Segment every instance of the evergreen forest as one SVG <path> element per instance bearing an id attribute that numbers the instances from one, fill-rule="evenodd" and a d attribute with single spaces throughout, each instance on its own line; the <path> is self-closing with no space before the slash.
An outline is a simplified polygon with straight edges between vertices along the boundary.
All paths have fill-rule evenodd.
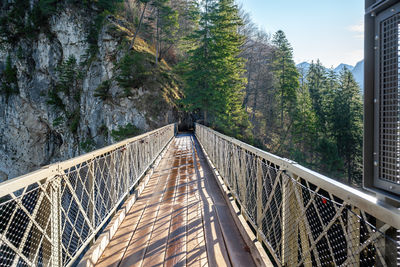
<path id="1" fill-rule="evenodd" d="M 292 160 L 328 176 L 353 185 L 360 185 L 362 174 L 362 159 L 363 107 L 360 89 L 351 72 L 345 68 L 338 74 L 332 70 L 328 70 L 316 59 L 307 70 L 297 68 L 293 58 L 293 49 L 283 31 L 268 33 L 253 23 L 251 17 L 233 0 L 67 0 L 74 5 L 93 8 L 93 21 L 88 37 L 90 47 L 87 52 L 87 63 L 98 52 L 97 37 L 103 24 L 109 22 L 120 25 L 114 30 L 125 37 L 119 46 L 126 54 L 118 61 L 119 74 L 116 81 L 125 91 L 125 96 L 130 96 L 134 90 L 155 80 L 168 80 L 172 88 L 179 88 L 172 101 L 178 111 L 191 121 L 201 123 L 267 151 Z M 45 32 L 48 19 L 62 5 L 56 0 L 39 0 L 29 15 L 25 14 L 29 1 L 17 0 L 9 15 L 0 17 L 0 38 L 12 44 L 22 36 L 29 37 L 39 30 Z M 0 90 L 8 96 L 19 91 L 15 87 L 15 70 L 11 62 L 7 61 Z M 105 101 L 112 97 L 109 93 L 111 81 L 104 81 L 94 94 Z M 55 105 L 59 102 L 55 91 L 52 98 L 49 92 L 51 103 Z M 79 73 L 69 71 L 70 78 L 79 81 Z M 61 81 L 55 90 L 67 92 Z M 76 131 L 72 120 L 69 127 Z M 72 57 L 69 65 L 76 65 Z M 70 66 L 64 65 L 60 72 Z M 155 102 L 154 110 L 160 106 Z"/>

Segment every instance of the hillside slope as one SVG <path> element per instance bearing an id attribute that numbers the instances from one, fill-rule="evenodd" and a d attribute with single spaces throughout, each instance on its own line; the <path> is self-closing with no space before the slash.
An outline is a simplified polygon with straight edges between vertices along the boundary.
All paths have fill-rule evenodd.
<path id="1" fill-rule="evenodd" d="M 176 102 L 181 95 L 175 78 L 167 64 L 163 61 L 155 67 L 154 57 L 154 48 L 147 44 L 143 39 L 137 38 L 134 49 L 128 52 L 128 46 L 132 33 L 123 26 L 123 19 L 114 17 L 93 4 L 89 6 L 71 1 L 39 1 L 19 0 L 12 4 L 8 2 L 0 4 L 0 86 L 0 180 L 8 179 L 36 169 L 44 165 L 69 158 L 133 135 L 156 128 L 176 120 Z M 49 7 L 42 3 L 49 2 Z"/>

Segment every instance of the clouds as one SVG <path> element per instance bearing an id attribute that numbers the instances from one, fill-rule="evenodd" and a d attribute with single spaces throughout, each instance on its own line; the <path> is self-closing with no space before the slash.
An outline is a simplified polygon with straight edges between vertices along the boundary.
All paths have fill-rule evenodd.
<path id="1" fill-rule="evenodd" d="M 347 29 L 349 31 L 353 33 L 353 37 L 357 39 L 364 39 L 364 23 L 365 22 L 361 21 L 359 23 L 352 25 L 348 26 Z"/>

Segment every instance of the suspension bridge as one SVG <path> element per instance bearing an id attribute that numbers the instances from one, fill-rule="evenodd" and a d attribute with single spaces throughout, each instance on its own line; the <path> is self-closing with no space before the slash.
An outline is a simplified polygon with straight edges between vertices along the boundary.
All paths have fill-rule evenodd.
<path id="1" fill-rule="evenodd" d="M 381 201 L 370 195 L 323 176 L 293 162 L 258 149 L 199 124 L 195 125 L 194 134 L 178 134 L 176 123 L 66 161 L 44 167 L 37 171 L 0 184 L 0 266 L 398 266 L 400 214 L 396 208 Z"/>

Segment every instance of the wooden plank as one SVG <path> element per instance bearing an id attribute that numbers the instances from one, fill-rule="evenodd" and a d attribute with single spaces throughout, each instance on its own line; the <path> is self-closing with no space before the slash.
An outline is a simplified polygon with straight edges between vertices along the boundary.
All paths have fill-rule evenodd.
<path id="1" fill-rule="evenodd" d="M 251 259 L 245 263 L 243 261 L 248 253 L 240 234 L 236 229 L 229 211 L 218 187 L 210 182 L 214 180 L 210 174 L 210 170 L 205 170 L 204 159 L 200 159 L 195 148 L 192 144 L 192 136 L 187 135 L 177 137 L 162 160 L 156 173 L 150 178 L 149 185 L 145 189 L 144 194 L 140 197 L 127 216 L 115 238 L 107 249 L 101 259 L 108 257 L 113 261 L 102 261 L 102 266 L 111 266 L 114 262 L 119 266 L 231 266 L 253 266 Z"/>
<path id="2" fill-rule="evenodd" d="M 214 266 L 231 266 L 231 264 L 226 249 L 221 231 L 217 222 L 217 217 L 213 203 L 208 193 L 205 185 L 205 181 L 206 177 L 198 156 L 196 149 L 193 146 L 195 169 L 198 181 L 199 194 L 203 203 L 203 215 L 205 238 L 206 244 L 207 254 L 209 265 Z"/>
<path id="3" fill-rule="evenodd" d="M 147 245 L 151 235 L 160 206 L 159 204 L 164 194 L 167 180 L 167 176 L 163 175 L 160 179 L 151 197 L 137 228 L 132 237 L 126 249 L 126 251 L 121 261 L 119 266 L 141 266 L 143 260 Z"/>
<path id="4" fill-rule="evenodd" d="M 186 266 L 186 216 L 187 212 L 186 203 L 186 178 L 185 174 L 186 170 L 186 156 L 182 155 L 180 159 L 180 166 L 184 166 L 181 168 L 179 168 L 178 175 L 178 183 L 173 207 L 174 213 L 172 217 L 170 228 L 169 230 L 168 243 L 166 251 L 165 258 L 164 266 Z M 184 148 L 186 146 L 182 146 L 184 150 L 182 154 L 187 154 Z"/>
<path id="5" fill-rule="evenodd" d="M 214 179 L 212 171 L 206 162 L 205 156 L 199 147 L 199 160 L 204 171 L 206 185 L 206 189 L 212 200 L 216 213 L 217 218 L 216 218 L 221 230 L 231 262 L 237 266 L 244 266 L 248 267 L 256 265 L 250 253 L 250 249 L 244 241 L 240 233 L 235 224 L 225 200 L 215 179 Z"/>
<path id="6" fill-rule="evenodd" d="M 151 198 L 152 193 L 155 191 L 156 186 L 159 182 L 162 177 L 168 174 L 168 173 L 163 172 L 168 163 L 164 160 L 161 160 L 160 164 L 156 169 L 142 193 L 135 204 L 128 213 L 118 229 L 117 233 L 114 236 L 105 250 L 103 254 L 95 266 L 118 266 L 134 233 L 141 218 Z"/>
<path id="7" fill-rule="evenodd" d="M 142 216 L 145 209 L 146 203 L 145 201 L 135 203 L 135 208 L 137 208 L 134 212 L 130 212 L 120 226 L 117 232 L 105 250 L 103 254 L 95 266 L 118 266 L 124 254 L 126 248 L 132 236 L 139 221 Z"/>
<path id="8" fill-rule="evenodd" d="M 231 190 L 228 188 L 226 183 L 215 169 L 215 168 L 208 155 L 204 152 L 204 148 L 200 142 L 198 143 L 202 149 L 202 153 L 203 153 L 206 160 L 213 173 L 213 175 L 224 197 L 232 217 L 244 241 L 248 246 L 253 259 L 257 266 L 261 266 L 270 267 L 274 266 L 271 261 L 265 249 L 260 241 L 258 241 L 257 236 L 253 233 L 253 229 L 250 228 L 250 224 L 248 223 L 246 218 L 241 214 L 239 206 L 237 205 L 237 201 L 233 195 Z M 235 162 L 233 164 L 235 167 Z M 259 234 L 256 235 L 260 236 Z"/>
<path id="9" fill-rule="evenodd" d="M 173 209 L 173 205 L 172 202 L 175 196 L 177 181 L 175 177 L 177 177 L 177 169 L 172 170 L 168 180 L 166 191 L 163 197 L 161 206 L 159 214 L 158 214 L 156 223 L 153 230 L 152 236 L 147 248 L 144 258 L 143 262 L 143 266 L 162 266 L 164 261 L 165 255 L 166 246 L 168 239 L 168 231 L 170 226 Z"/>
<path id="10" fill-rule="evenodd" d="M 187 227 L 188 229 L 186 237 L 187 239 L 186 252 L 187 250 L 186 259 L 187 266 L 199 267 L 202 266 L 208 266 L 205 245 L 203 227 L 203 220 L 201 211 L 202 207 L 199 197 L 198 193 L 196 176 L 194 173 L 193 156 L 189 160 L 189 165 L 187 173 L 188 174 L 187 193 L 188 191 L 187 199 L 187 203 L 188 207 L 187 212 Z"/>

